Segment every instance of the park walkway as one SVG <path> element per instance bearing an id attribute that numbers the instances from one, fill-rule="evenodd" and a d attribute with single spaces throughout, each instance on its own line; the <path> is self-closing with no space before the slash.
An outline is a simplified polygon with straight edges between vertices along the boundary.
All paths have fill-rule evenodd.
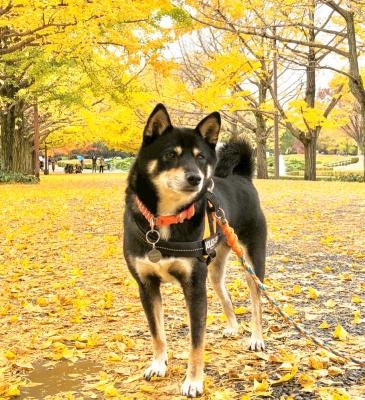
<path id="1" fill-rule="evenodd" d="M 138 289 L 126 269 L 121 248 L 125 174 L 81 175 L 43 177 L 40 185 L 1 185 L 0 199 L 3 206 L 0 212 L 0 272 L 2 283 L 0 291 L 0 322 L 2 327 L 0 361 L 6 384 L 1 390 L 35 397 L 45 399 L 99 398 L 144 399 L 178 399 L 179 386 L 183 378 L 187 360 L 188 336 L 187 319 L 181 290 L 174 286 L 163 287 L 169 355 L 168 377 L 147 383 L 140 377 L 152 354 L 147 326 L 138 297 Z M 361 358 L 365 358 L 364 340 L 365 288 L 365 185 L 355 183 L 274 181 L 256 181 L 269 226 L 269 252 L 267 264 L 267 283 L 289 314 L 324 338 L 331 339 L 338 323 L 347 333 L 336 346 Z M 239 265 L 233 262 L 229 265 L 229 288 L 240 323 L 240 338 L 223 339 L 224 318 L 216 296 L 209 286 L 209 299 L 206 358 L 206 399 L 239 399 L 245 395 L 270 395 L 275 399 L 290 395 L 297 399 L 320 399 L 332 391 L 345 390 L 351 399 L 363 399 L 365 372 L 354 365 L 344 365 L 317 349 L 290 329 L 265 305 L 264 326 L 268 352 L 255 354 L 245 349 L 250 330 L 248 292 Z M 66 389 L 74 392 L 75 397 L 58 393 Z M 27 379 L 43 385 L 26 387 Z M 288 381 L 274 383 L 289 373 Z"/>

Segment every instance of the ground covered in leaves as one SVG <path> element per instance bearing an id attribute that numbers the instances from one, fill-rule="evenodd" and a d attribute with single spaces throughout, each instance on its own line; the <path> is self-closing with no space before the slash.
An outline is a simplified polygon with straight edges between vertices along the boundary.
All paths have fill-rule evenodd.
<path id="1" fill-rule="evenodd" d="M 165 320 L 169 349 L 169 369 L 167 377 L 146 382 L 141 378 L 151 356 L 150 338 L 135 284 L 126 270 L 121 248 L 123 203 L 125 175 L 106 175 L 100 176 L 44 176 L 40 185 L 0 185 L 0 331 L 0 398 L 73 399 L 177 399 L 186 366 L 188 343 L 188 328 L 181 290 L 175 286 L 164 286 Z M 269 226 L 269 255 L 267 265 L 267 283 L 273 296 L 284 306 L 284 310 L 316 335 L 332 342 L 340 349 L 365 360 L 365 184 L 354 183 L 272 181 L 256 182 Z M 241 327 L 240 337 L 232 339 L 223 339 L 224 318 L 217 298 L 210 287 L 206 355 L 206 399 L 243 399 L 269 397 L 277 399 L 365 399 L 365 369 L 350 363 L 345 363 L 313 345 L 290 328 L 265 303 L 264 324 L 267 352 L 257 354 L 247 351 L 247 339 L 250 333 L 248 292 L 240 267 L 232 259 L 228 275 L 229 286 Z"/>

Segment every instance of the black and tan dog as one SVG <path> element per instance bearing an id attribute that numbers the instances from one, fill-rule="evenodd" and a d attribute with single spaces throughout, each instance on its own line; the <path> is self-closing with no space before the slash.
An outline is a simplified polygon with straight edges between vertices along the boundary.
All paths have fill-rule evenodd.
<path id="1" fill-rule="evenodd" d="M 266 234 L 266 222 L 260 207 L 258 196 L 251 179 L 254 167 L 252 150 L 246 142 L 234 142 L 223 146 L 217 163 L 215 150 L 221 123 L 219 113 L 214 112 L 201 121 L 195 129 L 173 127 L 165 107 L 161 103 L 155 107 L 145 126 L 142 146 L 129 175 L 124 222 L 124 254 L 129 269 L 139 286 L 140 297 L 147 317 L 152 337 L 154 354 L 151 366 L 145 370 L 144 377 L 149 380 L 152 376 L 165 376 L 167 369 L 167 351 L 163 320 L 162 302 L 160 292 L 160 283 L 177 281 L 182 287 L 189 313 L 191 336 L 191 346 L 186 377 L 181 389 L 182 394 L 191 397 L 199 396 L 203 393 L 204 348 L 207 308 L 206 279 L 208 274 L 210 282 L 221 300 L 228 324 L 224 332 L 225 337 L 238 334 L 238 325 L 230 297 L 225 286 L 225 266 L 230 250 L 223 238 L 215 249 L 215 256 L 208 265 L 201 256 L 195 256 L 194 244 L 202 240 L 204 229 L 208 190 L 212 190 L 227 218 L 245 249 L 247 257 L 259 278 L 263 281 L 265 268 Z M 264 350 L 262 331 L 260 294 L 254 283 L 248 279 L 253 308 L 252 334 L 249 346 L 250 350 Z"/>

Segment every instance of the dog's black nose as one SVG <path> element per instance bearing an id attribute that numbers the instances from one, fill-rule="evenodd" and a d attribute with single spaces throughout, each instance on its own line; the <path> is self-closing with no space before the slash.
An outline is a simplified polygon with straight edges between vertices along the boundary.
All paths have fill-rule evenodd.
<path id="1" fill-rule="evenodd" d="M 186 178 L 190 185 L 194 186 L 198 186 L 200 184 L 201 180 L 201 176 L 197 174 L 193 173 L 188 173 L 187 175 L 186 173 Z"/>

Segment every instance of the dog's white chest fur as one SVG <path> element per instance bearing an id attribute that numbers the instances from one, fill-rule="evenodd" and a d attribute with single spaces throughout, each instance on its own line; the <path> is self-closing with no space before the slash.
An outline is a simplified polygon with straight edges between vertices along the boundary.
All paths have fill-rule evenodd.
<path id="1" fill-rule="evenodd" d="M 136 271 L 140 277 L 142 282 L 146 276 L 150 275 L 154 275 L 160 278 L 163 283 L 172 282 L 176 282 L 176 278 L 174 277 L 172 273 L 177 273 L 180 275 L 184 275 L 188 276 L 191 274 L 193 262 L 191 258 L 177 258 L 173 257 L 164 259 L 156 263 L 151 262 L 147 257 L 139 257 L 135 259 L 135 265 Z"/>

